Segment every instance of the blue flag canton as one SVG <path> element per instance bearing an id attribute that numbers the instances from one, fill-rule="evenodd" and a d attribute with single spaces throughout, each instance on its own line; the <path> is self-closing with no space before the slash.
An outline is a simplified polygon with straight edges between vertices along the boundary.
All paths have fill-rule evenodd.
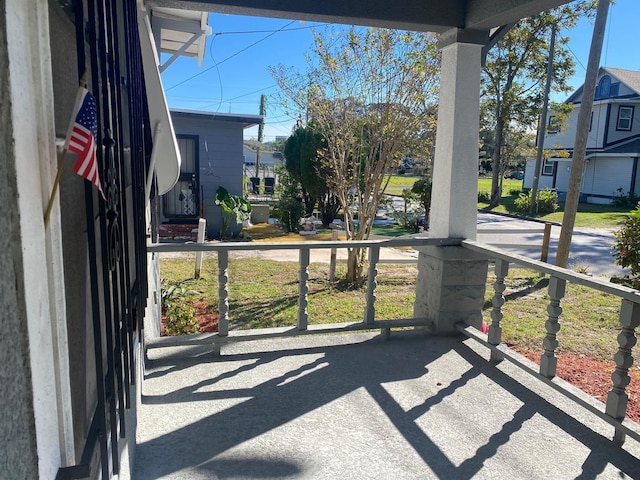
<path id="1" fill-rule="evenodd" d="M 97 109 L 95 100 L 89 92 L 86 92 L 81 106 L 76 117 L 76 123 L 82 126 L 91 132 L 95 140 L 97 141 L 98 128 L 97 121 Z"/>

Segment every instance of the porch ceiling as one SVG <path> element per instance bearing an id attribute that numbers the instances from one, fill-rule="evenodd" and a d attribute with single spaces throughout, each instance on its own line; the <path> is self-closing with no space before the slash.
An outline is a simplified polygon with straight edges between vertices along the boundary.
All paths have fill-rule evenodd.
<path id="1" fill-rule="evenodd" d="M 352 24 L 422 31 L 443 32 L 452 28 L 460 28 L 488 30 L 569 2 L 568 0 L 403 0 L 392 2 L 385 0 L 324 0 L 320 2 L 297 0 L 146 0 L 146 5 L 233 14 L 283 18 L 335 23 Z"/>

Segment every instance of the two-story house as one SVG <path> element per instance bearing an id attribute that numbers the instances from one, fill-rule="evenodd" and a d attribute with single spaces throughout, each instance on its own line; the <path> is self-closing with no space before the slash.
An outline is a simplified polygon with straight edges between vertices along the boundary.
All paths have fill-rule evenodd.
<path id="1" fill-rule="evenodd" d="M 590 122 L 584 173 L 581 188 L 581 201 L 592 203 L 609 204 L 615 196 L 625 196 L 631 193 L 640 195 L 640 180 L 638 168 L 638 158 L 640 154 L 640 121 L 636 118 L 640 111 L 640 72 L 606 67 L 601 67 L 599 73 Z M 557 190 L 561 200 L 568 187 L 578 115 L 582 101 L 583 87 L 579 87 L 565 102 L 573 104 L 573 109 L 564 125 L 560 125 L 552 111 L 547 118 L 547 130 L 543 147 L 552 153 L 542 164 L 539 179 L 539 188 L 553 188 Z M 535 164 L 535 158 L 527 161 L 523 185 L 525 189 L 532 187 Z"/>

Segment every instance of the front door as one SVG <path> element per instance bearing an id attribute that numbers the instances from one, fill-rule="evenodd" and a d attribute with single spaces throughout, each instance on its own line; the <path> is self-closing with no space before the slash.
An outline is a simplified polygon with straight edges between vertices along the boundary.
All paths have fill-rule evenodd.
<path id="1" fill-rule="evenodd" d="M 163 213 L 165 218 L 169 221 L 187 221 L 196 220 L 200 214 L 199 191 L 198 164 L 198 136 L 183 136 L 177 135 L 177 139 L 180 150 L 181 160 L 181 166 L 179 179 L 175 186 L 167 193 L 163 195 Z"/>

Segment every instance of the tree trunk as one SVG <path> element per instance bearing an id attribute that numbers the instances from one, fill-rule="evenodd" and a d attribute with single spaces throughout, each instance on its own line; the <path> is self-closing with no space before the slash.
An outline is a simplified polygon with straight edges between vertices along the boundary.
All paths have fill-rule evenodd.
<path id="1" fill-rule="evenodd" d="M 536 212 L 537 208 L 536 201 L 539 183 L 539 178 L 542 166 L 543 146 L 545 138 L 547 112 L 548 110 L 548 103 L 551 84 L 553 73 L 553 66 L 555 42 L 556 30 L 556 24 L 552 25 L 550 48 L 547 69 L 547 76 L 545 86 L 545 90 L 539 124 L 537 140 L 537 146 L 533 180 L 531 192 L 529 213 L 533 216 Z"/>
<path id="2" fill-rule="evenodd" d="M 496 122 L 495 141 L 492 171 L 492 188 L 490 206 L 492 208 L 498 206 L 502 195 L 500 178 L 502 170 L 501 165 L 501 150 L 504 122 L 502 116 L 498 115 Z"/>
<path id="3" fill-rule="evenodd" d="M 348 251 L 347 269 L 346 280 L 349 284 L 358 285 L 362 283 L 364 279 L 363 277 L 364 263 L 364 250 L 361 248 L 350 248 Z"/>

